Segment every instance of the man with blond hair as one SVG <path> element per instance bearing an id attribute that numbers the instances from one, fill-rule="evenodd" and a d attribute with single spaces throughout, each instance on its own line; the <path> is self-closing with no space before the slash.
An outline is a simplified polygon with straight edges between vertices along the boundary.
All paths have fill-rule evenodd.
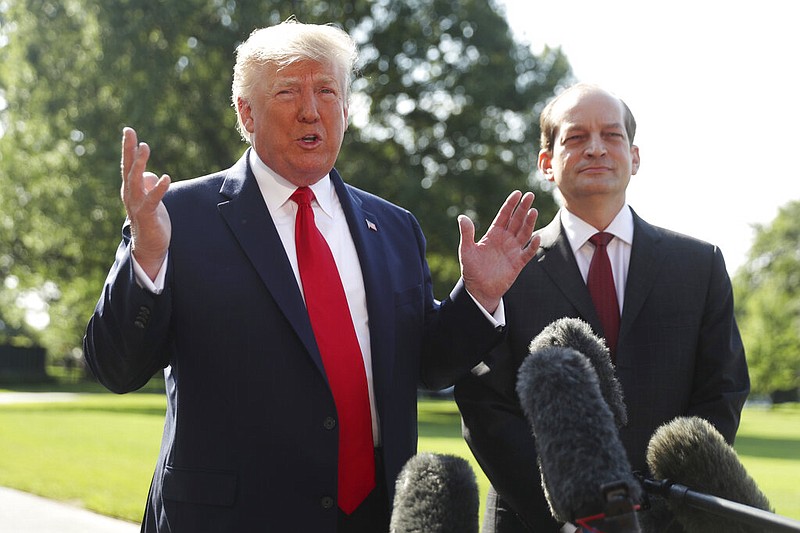
<path id="1" fill-rule="evenodd" d="M 127 215 L 121 244 L 85 336 L 85 355 L 92 370 L 103 384 L 119 394 L 137 389 L 164 368 L 168 400 L 163 439 L 141 528 L 144 533 L 301 532 L 375 533 L 388 530 L 395 478 L 417 449 L 416 394 L 418 383 L 434 389 L 448 387 L 503 337 L 502 296 L 537 248 L 531 237 L 536 218 L 532 193 L 511 192 L 486 235 L 476 244 L 473 223 L 459 216 L 461 280 L 442 303 L 434 300 L 423 235 L 412 213 L 344 183 L 334 167 L 347 125 L 350 82 L 357 50 L 350 36 L 331 25 L 306 25 L 292 20 L 254 32 L 238 49 L 232 91 L 240 131 L 251 147 L 231 168 L 202 177 L 174 183 L 145 170 L 150 150 L 129 127 L 124 130 L 122 152 L 122 198 Z"/>

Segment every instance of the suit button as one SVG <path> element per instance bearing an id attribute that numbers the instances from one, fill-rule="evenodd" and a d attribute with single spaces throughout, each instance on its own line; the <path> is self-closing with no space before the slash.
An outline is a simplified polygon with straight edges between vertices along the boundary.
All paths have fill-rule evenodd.
<path id="1" fill-rule="evenodd" d="M 332 508 L 334 504 L 334 500 L 332 497 L 326 496 L 322 498 L 321 499 L 320 504 L 324 509 L 328 509 Z"/>
<path id="2" fill-rule="evenodd" d="M 134 324 L 138 329 L 144 329 L 147 324 L 149 320 L 150 314 L 150 309 L 145 306 L 141 306 L 135 319 Z"/>
<path id="3" fill-rule="evenodd" d="M 323 425 L 325 429 L 330 430 L 334 429 L 336 426 L 336 422 L 335 418 L 329 416 L 325 418 Z"/>

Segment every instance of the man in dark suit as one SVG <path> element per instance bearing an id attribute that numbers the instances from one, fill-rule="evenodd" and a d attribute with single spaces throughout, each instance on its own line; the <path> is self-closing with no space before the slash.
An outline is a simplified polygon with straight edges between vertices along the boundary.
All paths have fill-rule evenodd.
<path id="1" fill-rule="evenodd" d="M 722 255 L 717 247 L 652 225 L 639 218 L 626 203 L 626 187 L 640 164 L 639 149 L 634 145 L 635 121 L 625 102 L 597 87 L 579 83 L 560 94 L 542 111 L 539 168 L 545 177 L 556 184 L 563 198 L 563 207 L 551 223 L 537 232 L 541 247 L 504 298 L 509 333 L 505 342 L 466 378 L 456 384 L 455 394 L 463 419 L 464 436 L 491 483 L 483 532 L 556 532 L 562 527 L 552 518 L 540 486 L 535 443 L 515 390 L 518 367 L 527 355 L 530 341 L 552 322 L 563 317 L 581 318 L 608 340 L 627 405 L 629 421 L 619 432 L 634 469 L 644 470 L 646 446 L 655 428 L 679 415 L 698 416 L 709 420 L 732 444 L 749 387 L 745 355 L 733 313 L 733 295 Z M 595 247 L 589 239 L 600 230 L 614 235 L 607 247 L 620 316 L 617 335 L 605 330 L 587 284 Z"/>
<path id="2" fill-rule="evenodd" d="M 354 42 L 338 28 L 288 22 L 254 32 L 238 49 L 232 91 L 239 129 L 252 146 L 230 169 L 170 185 L 170 178 L 144 171 L 150 152 L 131 128 L 124 129 L 122 153 L 122 197 L 128 217 L 114 263 L 85 334 L 85 357 L 102 384 L 119 394 L 137 389 L 164 368 L 168 401 L 163 438 L 141 529 L 146 533 L 387 532 L 396 476 L 417 448 L 416 387 L 444 388 L 475 365 L 503 336 L 502 296 L 535 251 L 539 239 L 530 240 L 536 218 L 532 193 L 512 192 L 486 235 L 476 244 L 471 220 L 460 216 L 462 280 L 440 305 L 433 297 L 424 238 L 416 219 L 409 212 L 344 183 L 334 167 L 347 124 L 349 86 L 357 51 Z M 305 304 L 335 285 L 346 299 L 342 313 L 325 303 L 313 317 Z M 341 455 L 348 431 L 366 426 L 367 452 Z M 336 263 L 312 292 L 305 267 L 322 265 L 329 254 Z M 324 237 L 326 251 L 306 252 L 305 230 Z M 358 402 L 360 391 L 364 416 L 353 423 L 339 402 Z M 339 332 L 357 344 L 333 362 L 330 355 L 344 345 Z M 298 194 L 311 199 L 313 232 L 300 216 L 310 208 Z M 358 494 L 340 480 L 359 477 Z M 346 358 L 357 370 L 339 372 Z M 319 323 L 339 319 L 336 326 L 317 329 Z M 338 380 L 353 378 L 354 386 L 338 387 Z"/>

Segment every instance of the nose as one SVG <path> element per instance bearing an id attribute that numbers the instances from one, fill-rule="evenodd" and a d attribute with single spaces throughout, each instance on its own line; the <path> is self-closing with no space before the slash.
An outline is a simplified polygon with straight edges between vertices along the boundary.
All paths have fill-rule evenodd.
<path id="1" fill-rule="evenodd" d="M 585 151 L 586 155 L 592 157 L 596 157 L 601 156 L 606 154 L 607 150 L 605 143 L 600 135 L 591 135 L 587 143 Z"/>
<path id="2" fill-rule="evenodd" d="M 300 100 L 298 112 L 298 118 L 301 122 L 312 123 L 319 119 L 319 113 L 316 98 L 316 94 L 312 91 L 303 91 Z"/>

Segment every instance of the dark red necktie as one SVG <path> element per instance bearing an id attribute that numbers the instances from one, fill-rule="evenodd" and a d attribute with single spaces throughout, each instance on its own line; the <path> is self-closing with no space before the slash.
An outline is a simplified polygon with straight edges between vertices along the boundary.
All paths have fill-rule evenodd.
<path id="1" fill-rule="evenodd" d="M 620 311 L 610 262 L 607 252 L 607 245 L 614 237 L 613 233 L 599 232 L 588 239 L 596 247 L 591 261 L 587 280 L 587 284 L 596 310 L 604 330 L 605 338 L 611 354 L 612 361 L 615 361 L 616 351 L 620 321 Z"/>
<path id="2" fill-rule="evenodd" d="M 324 238 L 315 224 L 311 201 L 315 197 L 308 187 L 299 187 L 290 198 L 298 204 L 295 232 L 298 266 L 308 313 L 334 399 L 339 419 L 338 492 L 338 506 L 347 514 L 351 514 L 375 486 L 374 448 L 367 381 L 362 357 L 342 283 L 332 254 Z"/>

